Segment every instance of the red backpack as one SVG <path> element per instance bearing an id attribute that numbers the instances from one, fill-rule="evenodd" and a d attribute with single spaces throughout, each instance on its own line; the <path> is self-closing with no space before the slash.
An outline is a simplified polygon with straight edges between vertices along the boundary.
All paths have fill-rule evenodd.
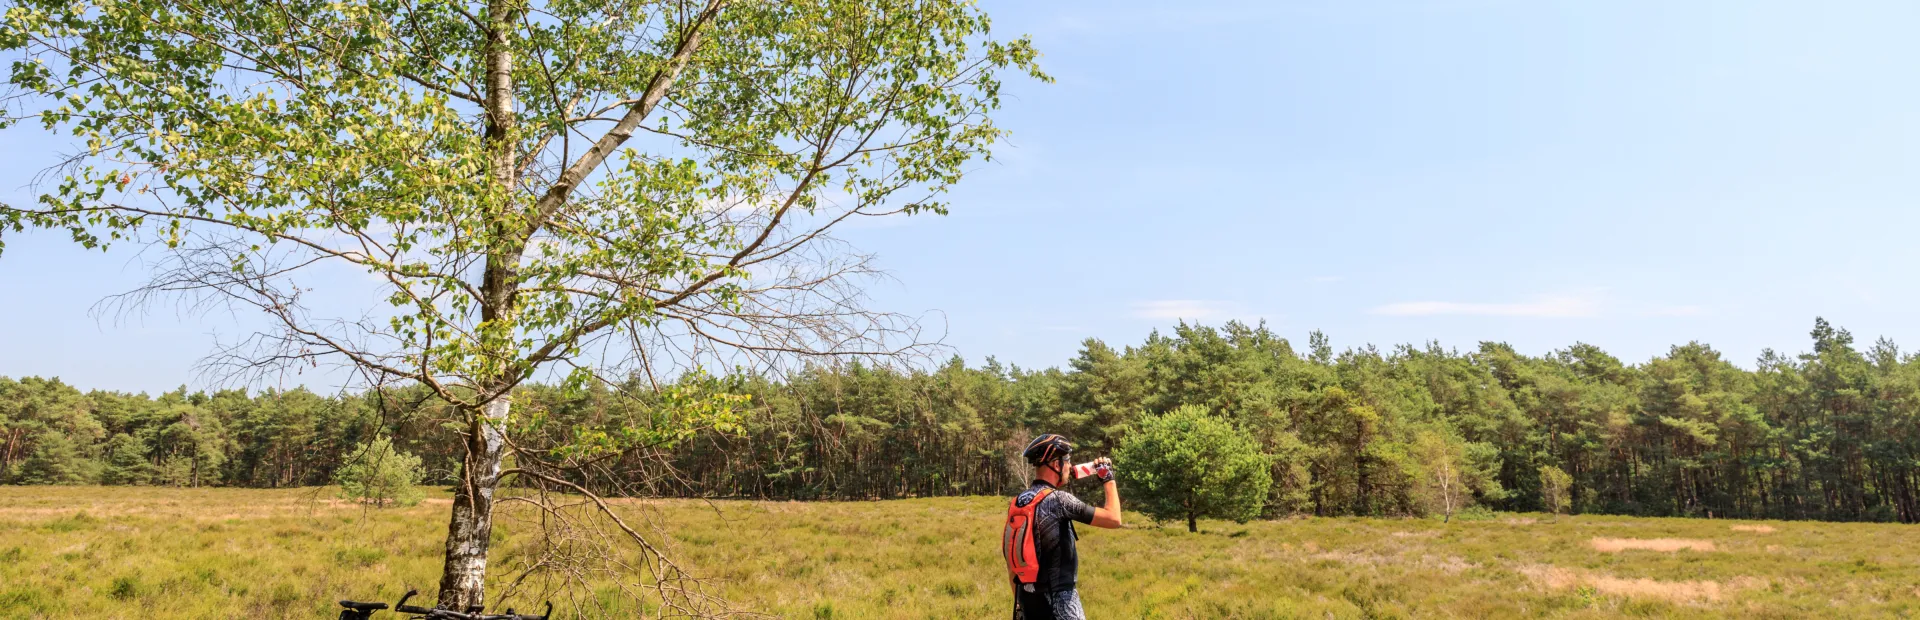
<path id="1" fill-rule="evenodd" d="M 1020 585 L 1037 583 L 1039 568 L 1032 529 L 1036 522 L 1036 509 L 1054 489 L 1044 488 L 1037 492 L 1032 501 L 1023 507 L 1018 504 L 1018 496 L 1011 500 L 1003 534 L 1003 552 L 1010 572 Z"/>

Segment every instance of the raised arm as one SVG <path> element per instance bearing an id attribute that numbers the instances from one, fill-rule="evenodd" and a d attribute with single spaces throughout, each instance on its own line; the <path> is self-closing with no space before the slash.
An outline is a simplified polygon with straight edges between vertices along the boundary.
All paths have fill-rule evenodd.
<path id="1" fill-rule="evenodd" d="M 1103 490 L 1105 497 L 1103 505 L 1095 508 L 1094 515 L 1091 525 L 1102 528 L 1111 529 L 1120 528 L 1123 524 L 1123 518 L 1120 499 L 1116 483 L 1109 474 L 1103 484 Z M 1110 459 L 1103 457 L 1094 462 L 1111 467 Z"/>

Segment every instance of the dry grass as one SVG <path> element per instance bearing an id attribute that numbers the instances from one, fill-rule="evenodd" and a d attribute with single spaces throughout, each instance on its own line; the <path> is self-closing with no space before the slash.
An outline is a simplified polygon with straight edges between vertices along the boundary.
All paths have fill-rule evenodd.
<path id="1" fill-rule="evenodd" d="M 1595 537 L 1589 543 L 1594 550 L 1602 552 L 1613 553 L 1629 550 L 1644 550 L 1664 552 L 1675 552 L 1683 550 L 1700 551 L 1715 551 L 1715 544 L 1710 540 L 1662 538 L 1651 539 L 1613 538 Z"/>
<path id="2" fill-rule="evenodd" d="M 1555 590 L 1562 590 L 1577 587 L 1585 588 L 1594 593 L 1643 600 L 1658 600 L 1677 603 L 1721 602 L 1723 592 L 1765 586 L 1765 580 L 1750 578 L 1737 579 L 1734 586 L 1723 586 L 1720 582 L 1709 580 L 1679 581 L 1666 581 L 1643 578 L 1623 578 L 1575 569 L 1543 565 L 1525 567 L 1520 570 L 1539 585 Z"/>
<path id="3" fill-rule="evenodd" d="M 1758 533 L 1772 533 L 1778 531 L 1773 526 L 1763 525 L 1735 525 L 1730 527 L 1731 531 Z"/>
<path id="4" fill-rule="evenodd" d="M 1625 579 L 1604 576 L 1590 577 L 1589 581 L 1599 593 L 1637 598 L 1653 598 L 1679 602 L 1716 601 L 1721 600 L 1721 585 L 1714 581 L 1688 581 L 1672 582 L 1647 579 Z"/>
<path id="5" fill-rule="evenodd" d="M 1401 519 L 1314 518 L 1237 524 L 1204 520 L 1199 535 L 1132 516 L 1123 531 L 1081 529 L 1082 597 L 1092 616 L 1113 618 L 1609 618 L 1613 617 L 1768 618 L 1910 617 L 1920 613 L 1920 546 L 1909 545 L 1910 525 L 1801 523 L 1758 538 L 1724 520 L 1519 515 L 1474 522 Z M 0 488 L 0 618 L 333 618 L 337 598 L 392 600 L 407 587 L 430 589 L 437 574 L 446 505 L 372 511 L 333 502 L 318 490 Z M 1004 500 L 977 497 L 833 503 L 656 500 L 619 502 L 681 561 L 737 606 L 784 618 L 1001 618 L 1009 611 L 995 535 Z M 647 613 L 613 599 L 605 582 L 573 599 L 555 597 L 564 617 L 631 617 Z M 509 567 L 535 541 L 527 524 L 509 513 L 499 523 L 495 584 L 505 583 Z M 1595 550 L 1600 536 L 1639 544 L 1654 540 L 1712 544 L 1712 553 L 1614 553 Z M 524 610 L 533 596 L 513 602 Z"/>

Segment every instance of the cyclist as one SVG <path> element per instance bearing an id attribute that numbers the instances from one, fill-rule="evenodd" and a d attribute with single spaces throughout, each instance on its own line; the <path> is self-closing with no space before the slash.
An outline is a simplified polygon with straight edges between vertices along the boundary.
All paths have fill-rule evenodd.
<path id="1" fill-rule="evenodd" d="M 1094 461 L 1096 475 L 1103 483 L 1104 504 L 1096 509 L 1060 488 L 1073 479 L 1070 457 L 1073 447 L 1065 437 L 1057 434 L 1046 434 L 1034 439 L 1022 454 L 1035 468 L 1035 478 L 1030 486 L 1011 502 L 1009 509 L 1009 531 L 1003 540 L 1008 556 L 1011 583 L 1016 597 L 1015 618 L 1027 620 L 1084 620 L 1085 616 L 1077 591 L 1077 533 L 1071 523 L 1075 521 L 1111 530 L 1122 526 L 1122 512 L 1110 460 L 1104 457 Z M 1030 518 L 1032 550 L 1037 557 L 1037 571 L 1027 569 L 1033 581 L 1024 583 L 1017 564 L 1022 563 L 1020 533 L 1026 527 L 1013 527 L 1017 514 L 1024 524 Z"/>

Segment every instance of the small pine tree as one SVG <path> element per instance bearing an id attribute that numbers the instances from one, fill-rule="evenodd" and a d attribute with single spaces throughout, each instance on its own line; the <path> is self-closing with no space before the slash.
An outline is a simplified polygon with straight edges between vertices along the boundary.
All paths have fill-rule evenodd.
<path id="1" fill-rule="evenodd" d="M 114 485 L 144 485 L 152 482 L 157 472 L 155 467 L 147 459 L 147 444 L 138 437 L 122 433 L 114 435 L 107 444 L 101 479 L 101 484 Z"/>
<path id="2" fill-rule="evenodd" d="M 1158 521 L 1185 519 L 1190 532 L 1197 532 L 1198 517 L 1226 518 L 1243 523 L 1257 516 L 1265 503 L 1271 483 L 1271 457 L 1262 453 L 1254 439 L 1198 406 L 1184 406 L 1163 415 L 1144 417 L 1139 428 L 1128 435 L 1115 456 L 1115 467 L 1122 474 L 1127 493 L 1141 512 Z"/>
<path id="3" fill-rule="evenodd" d="M 1539 469 L 1542 503 L 1547 511 L 1556 515 L 1567 513 L 1571 503 L 1570 493 L 1572 482 L 1571 476 L 1559 468 L 1551 465 L 1542 465 Z"/>
<path id="4" fill-rule="evenodd" d="M 73 441 L 64 433 L 56 431 L 43 431 L 35 436 L 35 443 L 21 465 L 18 475 L 20 484 L 73 485 L 85 484 L 90 481 L 89 464 Z"/>
<path id="5" fill-rule="evenodd" d="M 424 474 L 420 458 L 394 448 L 389 437 L 381 436 L 370 442 L 361 444 L 348 456 L 344 463 L 335 473 L 335 481 L 341 488 L 343 498 L 383 507 L 392 504 L 407 506 L 417 504 L 425 495 L 417 486 Z"/>

